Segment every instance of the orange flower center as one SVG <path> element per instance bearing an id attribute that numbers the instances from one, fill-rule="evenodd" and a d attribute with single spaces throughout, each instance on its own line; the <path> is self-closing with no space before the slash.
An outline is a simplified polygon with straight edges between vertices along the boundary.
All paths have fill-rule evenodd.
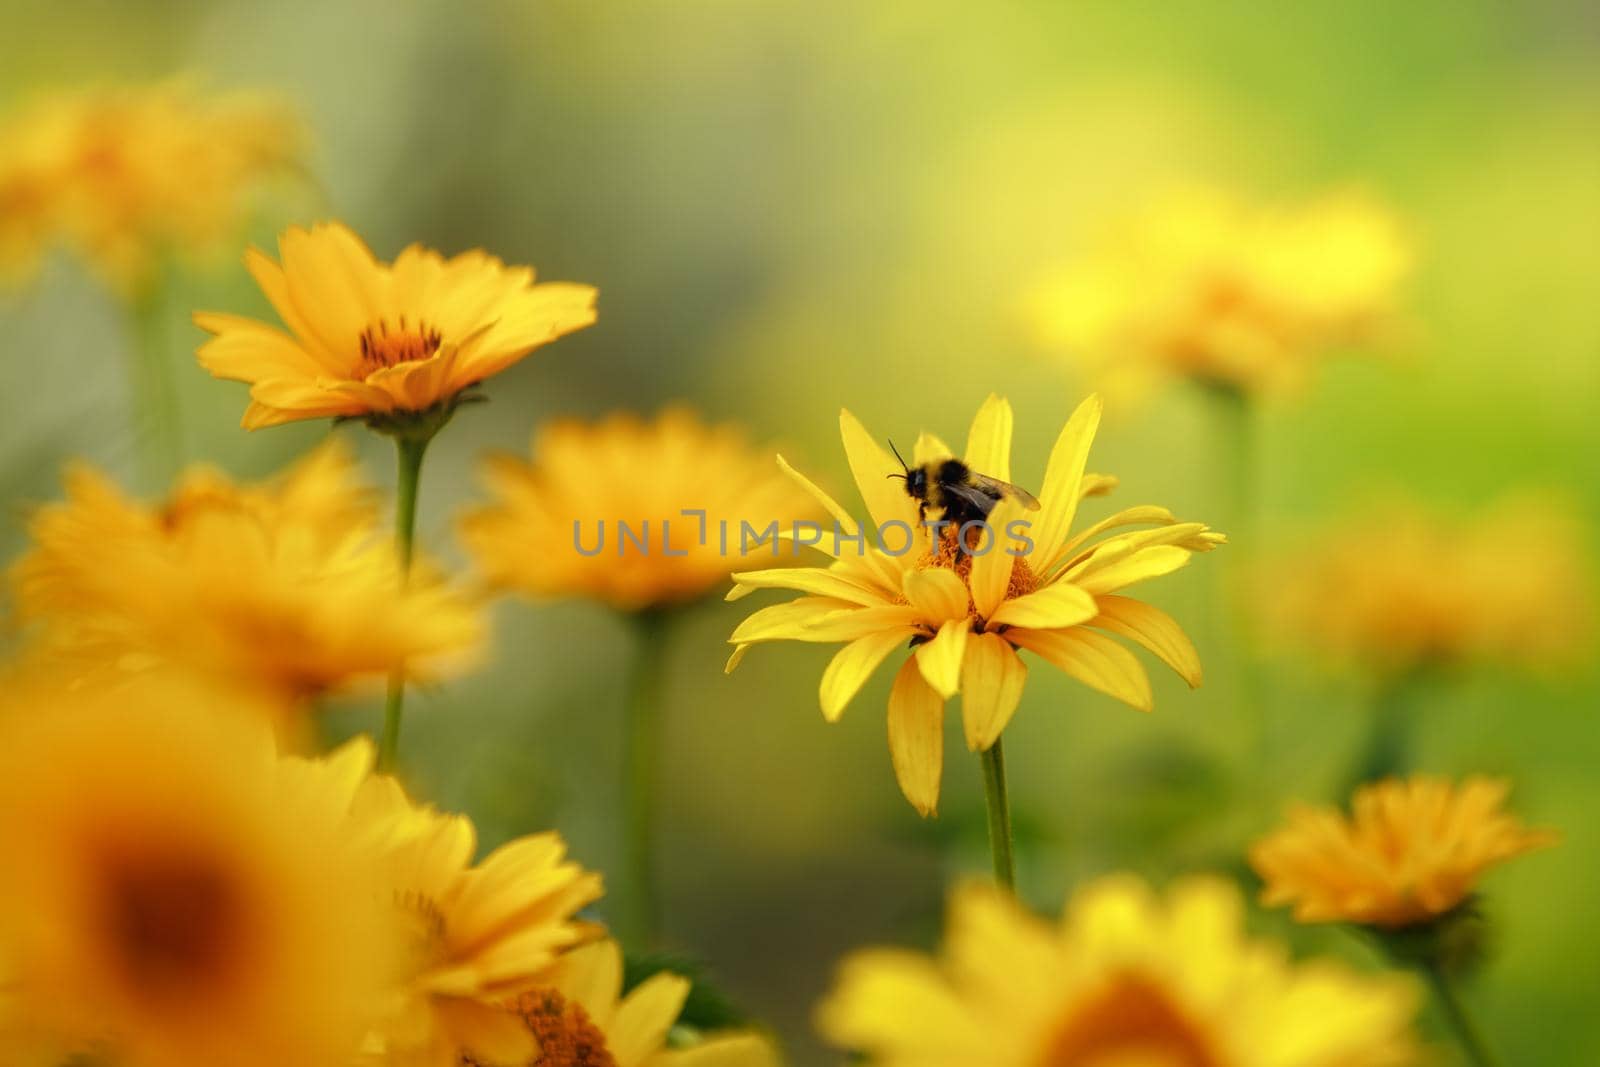
<path id="1" fill-rule="evenodd" d="M 955 530 L 947 528 L 941 531 L 938 544 L 918 561 L 918 568 L 939 567 L 953 571 L 970 587 L 970 574 L 975 556 L 971 552 L 979 547 L 982 531 L 977 529 L 969 531 L 969 550 L 962 550 L 957 543 L 958 534 Z M 1013 599 L 1035 592 L 1040 584 L 1037 576 L 1023 557 L 1014 558 L 1005 599 Z M 975 618 L 976 610 L 969 602 L 969 611 Z M 988 551 L 1004 551 L 1000 546 L 993 546 Z"/>
<path id="2" fill-rule="evenodd" d="M 109 855 L 102 870 L 101 919 L 105 935 L 131 989 L 144 997 L 182 1002 L 237 977 L 243 909 L 235 884 L 211 857 L 176 853 L 165 855 Z"/>
<path id="3" fill-rule="evenodd" d="M 1221 1063 L 1192 1024 L 1159 987 L 1143 977 L 1129 974 L 1115 978 L 1097 995 L 1075 1011 L 1055 1033 L 1040 1060 L 1039 1067 L 1216 1067 Z"/>
<path id="4" fill-rule="evenodd" d="M 377 371 L 403 363 L 416 362 L 430 358 L 439 348 L 442 340 L 440 331 L 419 320 L 414 326 L 409 325 L 403 314 L 398 320 L 398 328 L 391 331 L 385 319 L 379 319 L 376 325 L 370 325 L 360 334 L 359 343 L 361 356 L 356 375 L 363 379 Z"/>
<path id="5" fill-rule="evenodd" d="M 617 1067 L 617 1062 L 608 1049 L 605 1036 L 580 1005 L 569 1001 L 555 990 L 540 990 L 521 995 L 514 1003 L 513 1009 L 521 1016 L 538 1043 L 540 1051 L 528 1067 Z"/>

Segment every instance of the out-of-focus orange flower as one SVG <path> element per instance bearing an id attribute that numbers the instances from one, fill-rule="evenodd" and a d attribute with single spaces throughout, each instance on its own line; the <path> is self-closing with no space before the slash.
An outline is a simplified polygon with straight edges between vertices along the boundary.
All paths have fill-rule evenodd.
<path id="1" fill-rule="evenodd" d="M 1511 786 L 1505 781 L 1474 776 L 1458 785 L 1421 775 L 1405 781 L 1387 780 L 1357 791 L 1349 818 L 1335 809 L 1302 806 L 1292 809 L 1284 826 L 1259 841 L 1251 850 L 1251 863 L 1264 881 L 1263 902 L 1272 906 L 1293 905 L 1295 917 L 1303 922 L 1347 922 L 1393 929 L 1427 922 L 1449 913 L 1469 898 L 1485 871 L 1525 852 L 1555 843 L 1554 834 L 1528 829 L 1501 808 Z"/>
<path id="2" fill-rule="evenodd" d="M 1172 375 L 1243 392 L 1280 390 L 1303 382 L 1321 357 L 1338 348 L 1372 343 L 1394 330 L 1398 292 L 1412 265 L 1411 242 L 1391 213 L 1366 196 L 1345 191 L 1292 207 L 1252 207 L 1216 190 L 1192 188 L 1159 197 L 1142 211 L 1120 221 L 1096 250 L 1042 286 L 1031 300 L 1031 315 L 1042 342 L 1106 376 L 1113 387 Z"/>

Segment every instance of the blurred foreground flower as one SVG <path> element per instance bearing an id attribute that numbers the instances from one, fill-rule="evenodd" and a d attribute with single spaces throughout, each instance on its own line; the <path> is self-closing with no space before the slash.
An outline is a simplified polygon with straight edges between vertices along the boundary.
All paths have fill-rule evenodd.
<path id="1" fill-rule="evenodd" d="M 689 980 L 666 972 L 657 973 L 622 997 L 623 961 L 619 946 L 608 938 L 566 953 L 542 988 L 521 995 L 513 1003 L 514 1017 L 538 1040 L 539 1054 L 524 1061 L 528 1067 L 764 1067 L 778 1067 L 780 1061 L 769 1041 L 752 1034 L 716 1035 L 688 1048 L 668 1049 L 666 1040 L 690 990 Z M 480 1067 L 469 1059 L 469 1067 Z"/>
<path id="2" fill-rule="evenodd" d="M 665 609 L 706 595 L 742 564 L 741 529 L 764 530 L 775 520 L 784 530 L 794 521 L 817 518 L 820 512 L 811 497 L 773 468 L 767 453 L 754 450 L 734 425 L 706 425 L 691 411 L 680 408 L 667 410 L 649 422 L 621 412 L 594 424 L 565 419 L 538 430 L 532 445 L 532 462 L 508 454 L 491 457 L 483 471 L 494 502 L 466 513 L 460 525 L 462 539 L 491 586 L 539 598 L 572 596 L 594 598 L 624 612 Z"/>
<path id="3" fill-rule="evenodd" d="M 752 644 L 772 641 L 847 642 L 822 675 L 820 694 L 823 716 L 834 721 L 883 660 L 907 643 L 916 650 L 900 667 L 888 701 L 889 742 L 896 774 L 906 798 L 924 815 L 934 813 L 940 792 L 944 701 L 960 693 L 967 747 L 984 755 L 998 872 L 1010 862 L 1000 738 L 1020 700 L 1027 672 L 1018 650 L 1028 650 L 1083 683 L 1145 711 L 1152 706 L 1148 677 L 1137 659 L 1105 633 L 1117 634 L 1150 650 L 1194 687 L 1202 677 L 1194 648 L 1175 621 L 1157 608 L 1114 593 L 1137 582 L 1171 573 L 1225 540 L 1201 523 L 1180 523 L 1165 508 L 1146 506 L 1124 510 L 1075 534 L 1070 532 L 1080 499 L 1112 483 L 1084 470 L 1102 408 L 1096 396 L 1079 405 L 1052 450 L 1035 514 L 1006 498 L 990 512 L 988 546 L 958 545 L 956 530 L 944 530 L 936 544 L 898 477 L 904 469 L 848 411 L 840 413 L 844 450 L 876 531 L 862 530 L 843 507 L 781 460 L 780 464 L 834 516 L 846 537 L 816 546 L 837 557 L 827 566 L 736 573 L 730 600 L 762 588 L 797 590 L 803 597 L 755 612 L 734 630 L 730 671 Z M 1007 401 L 991 395 L 972 423 L 964 458 L 971 470 L 1009 482 L 1012 411 Z M 915 465 L 954 455 L 940 440 L 924 433 L 915 446 Z M 1095 540 L 1112 529 L 1137 525 L 1155 528 Z M 847 539 L 861 533 L 870 541 L 864 548 Z"/>
<path id="4" fill-rule="evenodd" d="M 1397 220 L 1369 198 L 1352 193 L 1333 194 L 1293 208 L 1251 207 L 1215 190 L 1189 189 L 1154 200 L 1145 210 L 1122 221 L 1097 251 L 1041 288 L 1034 303 L 1034 319 L 1043 342 L 1087 362 L 1113 382 L 1136 383 L 1166 374 L 1245 394 L 1277 390 L 1303 383 L 1320 358 L 1341 348 L 1380 341 L 1395 328 L 1397 292 L 1411 269 L 1411 244 Z"/>
<path id="5" fill-rule="evenodd" d="M 218 377 L 251 383 L 251 401 L 242 422 L 249 429 L 323 417 L 363 418 L 368 426 L 395 439 L 398 460 L 395 535 L 402 576 L 410 571 L 422 463 L 429 443 L 468 397 L 467 390 L 524 358 L 533 349 L 596 322 L 594 287 L 567 283 L 535 283 L 532 268 L 511 268 L 480 250 L 447 259 L 416 244 L 403 250 L 392 265 L 379 263 L 355 233 L 332 221 L 305 230 L 292 226 L 280 236 L 281 265 L 252 247 L 245 263 L 290 332 L 229 313 L 196 313 L 195 322 L 216 336 L 198 349 L 200 363 Z M 392 671 L 379 757 L 390 768 L 397 755 L 405 686 L 403 671 Z"/>
<path id="6" fill-rule="evenodd" d="M 0 960 L 4 960 L 6 1004 L 0 1027 L 24 1025 L 20 1034 L 0 1035 L 0 1046 L 47 1056 L 67 1051 L 92 1052 L 124 1067 L 191 1067 L 202 1062 L 257 1067 L 346 1065 L 395 979 L 401 936 L 397 915 L 375 905 L 383 886 L 376 850 L 356 846 L 343 831 L 344 808 L 276 757 L 270 734 L 257 722 L 207 706 L 222 698 L 185 688 L 144 685 L 106 694 L 82 688 L 7 694 L 0 716 L 0 851 L 7 871 L 0 881 Z"/>
<path id="7" fill-rule="evenodd" d="M 819 517 L 817 503 L 751 447 L 737 426 L 704 424 L 691 410 L 667 409 L 651 421 L 619 412 L 595 424 L 563 419 L 535 434 L 531 462 L 510 454 L 491 457 L 483 469 L 494 502 L 465 513 L 459 535 L 490 586 L 538 598 L 586 596 L 630 614 L 637 623 L 639 645 L 630 685 L 630 719 L 626 733 L 628 856 L 621 904 L 630 910 L 620 923 L 630 943 L 642 947 L 652 939 L 656 922 L 654 836 L 661 708 L 661 672 L 669 610 L 702 599 L 744 561 L 747 544 L 754 551 L 764 532 Z"/>
<path id="8" fill-rule="evenodd" d="M 1263 902 L 1270 906 L 1293 905 L 1295 917 L 1302 922 L 1346 922 L 1389 929 L 1433 922 L 1469 902 L 1481 874 L 1508 859 L 1555 842 L 1554 834 L 1528 829 L 1501 808 L 1511 786 L 1504 780 L 1473 777 L 1456 786 L 1444 780 L 1419 775 L 1405 781 L 1391 780 L 1364 787 L 1356 793 L 1351 817 L 1329 808 L 1292 808 L 1285 826 L 1259 841 L 1251 850 L 1251 863 L 1264 882 Z"/>
<path id="9" fill-rule="evenodd" d="M 296 116 L 283 102 L 243 93 L 205 94 L 189 81 L 175 80 L 152 85 L 105 88 L 46 96 L 7 118 L 0 128 L 0 275 L 29 269 L 46 246 L 58 241 L 71 245 L 129 296 L 151 285 L 164 255 L 211 252 L 240 230 L 247 193 L 266 178 L 300 166 L 305 136 Z"/>
<path id="10" fill-rule="evenodd" d="M 1453 518 L 1402 496 L 1367 504 L 1292 554 L 1270 562 L 1261 597 L 1270 632 L 1287 634 L 1341 668 L 1356 666 L 1385 678 L 1425 669 L 1487 664 L 1534 669 L 1559 667 L 1587 660 L 1593 654 L 1594 576 L 1578 521 L 1566 507 L 1534 496 L 1508 497 L 1473 518 Z"/>
<path id="11" fill-rule="evenodd" d="M 311 700 L 400 668 L 423 678 L 469 657 L 484 635 L 479 611 L 432 575 L 402 589 L 397 555 L 378 531 L 373 490 L 359 480 L 356 464 L 343 444 L 334 439 L 270 482 L 238 485 L 213 468 L 192 467 L 163 502 L 149 506 L 129 499 L 99 473 L 79 465 L 67 475 L 67 501 L 42 506 L 29 522 L 33 545 L 9 570 L 19 618 L 35 626 L 37 652 L 62 659 L 83 675 L 119 676 L 175 665 L 200 671 L 218 682 L 267 698 L 291 713 L 304 710 Z"/>
<path id="12" fill-rule="evenodd" d="M 1417 1006 L 1413 989 L 1403 979 L 1360 976 L 1332 963 L 1292 964 L 1278 945 L 1246 939 L 1240 894 L 1224 882 L 1200 878 L 1178 884 L 1161 900 L 1136 878 L 1115 876 L 1090 884 L 1073 899 L 1059 927 L 1040 921 L 990 890 L 968 885 L 952 897 L 943 961 L 889 949 L 861 952 L 844 962 L 836 988 L 818 1011 L 819 1028 L 835 1043 L 866 1053 L 866 1062 L 884 1067 L 982 1064 L 986 1067 L 1112 1067 L 1397 1067 L 1414 1062 L 1415 1044 L 1409 1027 Z"/>
<path id="13" fill-rule="evenodd" d="M 403 990 L 380 1023 L 373 1044 L 387 1064 L 423 1067 L 457 1067 L 464 1055 L 479 1063 L 499 1065 L 527 1062 L 536 1051 L 524 1026 L 504 1009 L 506 1000 L 542 984 L 563 951 L 594 935 L 574 915 L 602 895 L 601 878 L 565 857 L 565 841 L 556 833 L 530 834 L 503 845 L 475 864 L 476 832 L 466 816 L 444 814 L 409 801 L 393 779 L 375 776 L 362 782 L 350 808 L 354 839 L 380 842 L 384 857 L 386 899 L 393 902 L 409 933 L 409 974 Z M 371 748 L 357 753 L 371 766 Z"/>
<path id="14" fill-rule="evenodd" d="M 1427 981 L 1471 1064 L 1487 1067 L 1496 1062 L 1455 989 L 1455 975 L 1478 962 L 1483 936 L 1474 893 L 1480 877 L 1491 868 L 1525 852 L 1554 844 L 1555 834 L 1528 829 L 1501 809 L 1510 785 L 1501 779 L 1469 778 L 1456 787 L 1443 780 L 1419 776 L 1406 781 L 1388 780 L 1357 791 L 1352 818 L 1330 809 L 1295 807 L 1284 826 L 1252 847 L 1250 861 L 1265 883 L 1261 898 L 1267 905 L 1290 905 L 1301 922 L 1345 922 L 1369 929 L 1396 963 L 1415 967 Z"/>

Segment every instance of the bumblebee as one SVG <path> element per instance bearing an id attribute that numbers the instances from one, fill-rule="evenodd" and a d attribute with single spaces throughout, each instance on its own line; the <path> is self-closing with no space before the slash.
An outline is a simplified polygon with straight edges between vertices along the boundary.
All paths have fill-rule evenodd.
<path id="1" fill-rule="evenodd" d="M 1012 498 L 1030 510 L 1038 510 L 1041 504 L 1031 493 L 1013 484 L 973 471 L 966 463 L 954 458 L 934 460 L 914 468 L 906 464 L 891 441 L 890 445 L 905 472 L 888 476 L 903 478 L 907 494 L 918 502 L 919 517 L 925 521 L 929 508 L 942 512 L 942 519 L 958 527 L 968 522 L 985 520 L 1001 499 Z"/>

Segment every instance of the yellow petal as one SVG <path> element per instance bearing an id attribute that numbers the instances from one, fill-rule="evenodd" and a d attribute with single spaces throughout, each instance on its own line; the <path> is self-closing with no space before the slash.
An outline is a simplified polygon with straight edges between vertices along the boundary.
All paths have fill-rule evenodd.
<path id="1" fill-rule="evenodd" d="M 916 648 L 915 659 L 925 679 L 941 697 L 947 699 L 959 691 L 962 662 L 969 632 L 969 621 L 964 617 L 944 622 L 934 637 Z"/>
<path id="2" fill-rule="evenodd" d="M 853 641 L 840 650 L 829 663 L 821 679 L 820 698 L 823 715 L 828 722 L 837 721 L 845 708 L 889 653 L 907 641 L 916 631 L 912 626 L 906 626 L 870 634 Z"/>
<path id="3" fill-rule="evenodd" d="M 742 661 L 748 651 L 752 646 L 749 644 L 738 644 L 725 663 L 724 674 L 730 674 L 734 672 Z"/>
<path id="4" fill-rule="evenodd" d="M 1108 593 L 1150 578 L 1162 576 L 1181 568 L 1188 563 L 1192 555 L 1190 550 L 1171 545 L 1160 545 L 1144 548 L 1116 563 L 1087 573 L 1075 579 L 1073 584 L 1093 595 Z"/>
<path id="5" fill-rule="evenodd" d="M 963 664 L 961 687 L 964 731 L 968 748 L 973 751 L 983 751 L 991 747 L 1009 722 L 1021 698 L 1026 678 L 1026 668 L 1009 642 L 994 634 L 974 634 L 969 638 Z"/>
<path id="6" fill-rule="evenodd" d="M 856 610 L 847 602 L 827 597 L 802 597 L 792 601 L 763 608 L 750 615 L 739 624 L 729 639 L 729 643 L 744 644 L 776 640 L 807 640 L 805 627 L 838 612 Z"/>
<path id="7" fill-rule="evenodd" d="M 837 521 L 844 536 L 854 536 L 858 531 L 858 526 L 855 520 L 843 506 L 808 478 L 792 466 L 780 453 L 777 457 L 777 463 L 780 469 L 810 495 Z"/>
<path id="8" fill-rule="evenodd" d="M 314 357 L 281 331 L 244 317 L 219 313 L 196 312 L 192 317 L 196 325 L 215 335 L 196 350 L 200 365 L 216 377 L 235 381 L 252 382 L 265 378 L 301 378 L 313 381 L 327 373 Z"/>
<path id="9" fill-rule="evenodd" d="M 1006 533 L 1011 523 L 1022 517 L 1024 509 L 1016 501 L 1006 498 L 996 505 L 987 520 L 988 528 L 983 535 L 984 541 L 975 552 L 969 577 L 974 608 L 980 618 L 989 619 L 1004 600 L 1017 557 L 1013 553 L 1021 550 L 1021 546 Z"/>
<path id="10" fill-rule="evenodd" d="M 1081 484 L 1090 448 L 1099 425 L 1103 405 L 1099 395 L 1092 395 L 1079 405 L 1060 434 L 1050 456 L 1043 485 L 1038 495 L 1042 505 L 1041 513 L 1034 525 L 1035 552 L 1039 565 L 1034 569 L 1039 573 L 1046 573 L 1063 552 L 1078 505 Z"/>
<path id="11" fill-rule="evenodd" d="M 1100 611 L 1092 595 L 1072 583 L 1060 581 L 1021 597 L 1004 601 L 989 619 L 990 624 L 1026 627 L 1036 629 L 1060 629 L 1079 625 L 1093 618 Z"/>
<path id="12" fill-rule="evenodd" d="M 917 518 L 914 502 L 906 493 L 903 483 L 889 475 L 904 473 L 901 464 L 879 446 L 860 422 L 847 410 L 841 410 L 840 418 L 841 436 L 851 470 L 876 529 L 881 530 L 890 522 L 915 523 Z"/>
<path id="13" fill-rule="evenodd" d="M 923 431 L 917 438 L 913 451 L 913 464 L 919 467 L 934 461 L 953 457 L 954 453 L 946 443 L 936 435 Z"/>
<path id="14" fill-rule="evenodd" d="M 805 626 L 800 640 L 827 642 L 851 641 L 889 628 L 915 628 L 921 619 L 917 610 L 909 605 L 896 605 L 868 608 L 857 608 L 829 615 Z"/>
<path id="15" fill-rule="evenodd" d="M 981 406 L 970 427 L 965 454 L 965 462 L 973 471 L 1004 481 L 1010 482 L 1010 456 L 1013 425 L 1013 413 L 1008 401 L 991 393 Z"/>
<path id="16" fill-rule="evenodd" d="M 936 813 L 942 769 L 943 700 L 925 681 L 915 661 L 908 658 L 897 674 L 890 694 L 888 712 L 888 732 L 891 757 L 898 782 L 906 798 L 921 815 L 928 816 Z"/>
<path id="17" fill-rule="evenodd" d="M 732 574 L 732 580 L 742 587 L 788 589 L 819 596 L 828 597 L 866 606 L 882 605 L 886 598 L 879 593 L 843 576 L 834 568 L 794 567 L 742 572 Z"/>
<path id="18" fill-rule="evenodd" d="M 1177 521 L 1174 515 L 1164 507 L 1145 505 L 1122 510 L 1070 537 L 1062 551 L 1069 553 L 1079 546 L 1109 530 L 1131 525 L 1169 525 Z"/>
<path id="19" fill-rule="evenodd" d="M 931 627 L 952 618 L 966 618 L 968 607 L 968 590 L 958 575 L 947 569 L 931 567 L 907 572 L 903 580 L 903 593 Z"/>
<path id="20" fill-rule="evenodd" d="M 1112 640 L 1098 633 L 1078 628 L 1064 631 L 1012 629 L 1005 636 L 1015 645 L 1033 651 L 1058 668 L 1087 685 L 1143 711 L 1151 710 L 1153 703 L 1148 678 L 1142 666 L 1132 654 Z"/>
<path id="21" fill-rule="evenodd" d="M 669 1063 L 663 1063 L 660 1067 L 782 1067 L 783 1063 L 772 1043 L 758 1034 L 750 1033 L 733 1033 L 713 1036 L 691 1047 L 673 1052 Z"/>
<path id="22" fill-rule="evenodd" d="M 1134 641 L 1153 653 L 1184 679 L 1192 689 L 1202 683 L 1202 666 L 1193 644 L 1176 621 L 1165 612 L 1141 601 L 1118 596 L 1107 595 L 1098 598 L 1099 614 L 1090 624 Z"/>
<path id="23" fill-rule="evenodd" d="M 688 979 L 668 972 L 657 972 L 630 992 L 619 1007 L 611 1025 L 606 1030 L 606 1046 L 617 1065 L 640 1065 L 664 1045 L 668 1031 L 676 1021 L 689 992 L 691 983 Z"/>

